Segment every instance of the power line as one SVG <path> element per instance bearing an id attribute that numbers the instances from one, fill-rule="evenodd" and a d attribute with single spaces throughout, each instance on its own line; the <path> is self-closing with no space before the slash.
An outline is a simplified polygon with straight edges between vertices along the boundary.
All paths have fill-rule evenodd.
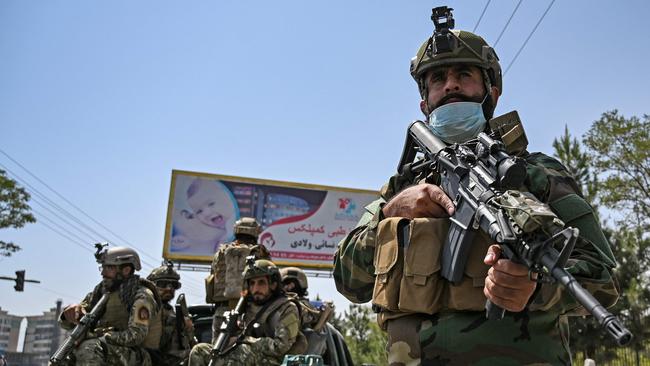
<path id="1" fill-rule="evenodd" d="M 42 207 L 49 212 L 59 219 L 62 222 L 70 226 L 75 229 L 82 234 L 86 236 L 86 238 L 81 240 L 94 243 L 100 241 L 93 237 L 87 233 L 81 230 L 76 226 L 72 224 L 64 218 L 60 216 L 54 211 L 33 197 L 32 201 Z M 32 211 L 39 213 L 33 208 L 32 206 Z M 39 215 L 44 216 L 41 212 Z"/>
<path id="2" fill-rule="evenodd" d="M 552 0 L 547 8 L 543 14 L 540 18 L 537 23 L 524 42 L 512 60 L 507 67 L 504 72 L 504 77 L 508 71 L 517 59 L 519 55 L 526 45 L 546 15 L 551 8 L 555 1 L 556 0 Z"/>
<path id="3" fill-rule="evenodd" d="M 494 49 L 499 42 L 514 16 L 517 11 L 523 0 L 519 0 L 519 1 L 511 14 L 508 20 L 501 31 L 496 41 L 494 42 L 493 47 Z"/>
<path id="4" fill-rule="evenodd" d="M 80 212 L 89 219 L 117 238 L 124 242 L 128 244 L 133 248 L 138 249 L 143 255 L 147 256 L 153 260 L 158 261 L 159 259 L 152 256 L 147 253 L 142 249 L 134 245 L 111 230 L 100 222 L 95 219 L 83 210 L 74 204 L 46 183 L 17 161 L 4 151 L 0 148 L 0 153 L 1 153 L 14 163 L 20 167 L 35 179 L 55 194 L 61 199 Z"/>
<path id="5" fill-rule="evenodd" d="M 36 203 L 54 215 L 60 220 L 66 224 L 87 236 L 91 242 L 108 241 L 106 237 L 81 221 L 81 220 L 57 204 L 30 184 L 23 178 L 4 165 L 0 163 L 0 167 L 6 170 L 12 176 L 27 187 L 28 192 L 32 194 L 32 199 L 34 203 Z M 63 213 L 72 220 L 88 231 L 88 232 L 85 232 L 75 225 L 59 215 L 51 209 L 39 201 L 39 199 L 44 201 L 58 211 Z M 86 239 L 81 238 L 75 234 L 64 228 L 53 220 L 41 213 L 39 215 L 49 220 L 53 224 L 82 241 L 86 241 Z M 142 259 L 141 262 L 147 266 L 153 268 L 157 266 Z M 91 235 L 87 233 L 90 232 L 99 237 L 100 239 L 95 238 Z M 34 212 L 38 212 L 36 210 L 32 209 Z M 69 241 L 71 239 L 66 236 Z"/>
<path id="6" fill-rule="evenodd" d="M 4 165 L 0 163 L 0 166 L 24 185 L 33 196 L 33 201 L 51 213 L 68 226 L 73 228 L 89 238 L 93 242 L 104 241 L 108 241 L 105 236 L 95 230 L 70 212 L 53 201 L 23 178 Z M 154 268 L 158 267 L 158 259 L 150 255 L 144 250 L 137 247 L 125 239 L 118 235 L 96 220 L 82 210 L 64 197 L 42 180 L 36 176 L 24 166 L 0 149 L 0 152 L 38 181 L 70 205 L 79 211 L 94 222 L 118 238 L 132 247 L 138 249 L 141 255 L 141 262 L 143 269 L 141 273 L 149 271 Z M 94 251 L 85 244 L 85 240 L 42 213 L 35 210 L 33 210 L 39 217 L 43 218 L 63 231 L 76 238 L 76 240 L 43 222 L 39 222 L 61 236 L 73 243 L 94 254 Z M 191 279 L 185 281 L 187 287 L 196 291 L 201 291 L 201 286 Z M 73 221 L 78 225 L 72 223 L 61 216 L 41 202 L 43 201 Z M 154 263 L 151 263 L 142 256 L 143 255 L 153 259 Z M 98 240 L 88 233 L 96 235 L 101 239 Z M 78 227 L 81 226 L 85 231 Z"/>
<path id="7" fill-rule="evenodd" d="M 33 208 L 32 207 L 32 211 L 38 215 L 36 216 L 40 219 L 44 219 L 46 220 L 57 227 L 65 232 L 69 235 L 77 239 L 81 242 L 86 242 L 87 244 L 88 240 L 83 238 L 82 238 L 76 234 L 70 231 L 42 213 Z"/>
<path id="8" fill-rule="evenodd" d="M 62 293 L 51 289 L 42 285 L 35 284 L 34 287 L 38 288 L 43 291 L 49 292 L 67 299 L 71 301 L 75 301 L 78 297 L 70 296 L 72 295 Z"/>
<path id="9" fill-rule="evenodd" d="M 72 243 L 79 246 L 85 250 L 91 252 L 89 253 L 94 253 L 94 251 L 86 246 L 86 244 L 82 244 L 78 242 L 66 235 L 55 229 L 49 225 L 43 222 L 39 223 L 41 224 L 49 229 L 54 232 L 68 240 Z"/>
<path id="10" fill-rule="evenodd" d="M 60 206 L 49 198 L 44 194 L 30 184 L 23 178 L 19 175 L 8 168 L 4 165 L 0 163 L 0 166 L 12 175 L 16 179 L 25 186 L 28 190 L 34 197 L 32 198 L 38 197 L 43 200 L 48 204 L 64 214 L 69 218 L 89 231 L 106 241 L 105 236 L 99 233 L 84 223 L 75 216 L 65 209 Z"/>
<path id="11" fill-rule="evenodd" d="M 472 31 L 473 34 L 475 32 L 483 17 L 486 12 L 487 9 L 491 1 L 492 0 L 488 0 L 484 8 Z"/>

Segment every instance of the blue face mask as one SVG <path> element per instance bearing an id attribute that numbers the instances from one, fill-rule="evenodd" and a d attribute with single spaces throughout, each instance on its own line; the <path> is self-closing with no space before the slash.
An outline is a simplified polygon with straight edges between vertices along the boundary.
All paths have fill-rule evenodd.
<path id="1" fill-rule="evenodd" d="M 439 107 L 430 113 L 428 120 L 430 129 L 432 133 L 447 143 L 463 143 L 475 137 L 484 130 L 486 122 L 482 107 L 482 103 L 470 102 L 456 102 L 454 103 L 446 104 Z"/>

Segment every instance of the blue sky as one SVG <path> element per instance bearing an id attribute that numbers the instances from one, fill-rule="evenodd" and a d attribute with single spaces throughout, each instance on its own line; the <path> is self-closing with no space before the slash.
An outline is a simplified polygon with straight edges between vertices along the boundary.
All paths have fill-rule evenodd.
<path id="1" fill-rule="evenodd" d="M 171 169 L 377 190 L 395 170 L 409 121 L 420 118 L 418 89 L 408 73 L 409 61 L 422 41 L 431 34 L 430 8 L 445 4 L 454 7 L 457 29 L 473 29 L 487 1 L 336 1 L 320 2 L 186 1 L 34 1 L 4 0 L 0 4 L 0 148 L 68 200 L 123 239 L 145 251 L 146 271 L 161 260 Z M 627 1 L 557 0 L 505 77 L 497 114 L 517 109 L 531 141 L 530 150 L 552 153 L 551 141 L 562 133 L 566 123 L 574 135 L 581 136 L 603 112 L 616 108 L 627 116 L 649 113 L 650 78 L 647 71 L 649 26 L 647 1 Z M 42 225 L 49 222 L 37 214 L 40 222 L 18 230 L 1 230 L 0 239 L 17 241 L 24 250 L 9 258 L 0 259 L 0 275 L 12 275 L 15 270 L 27 269 L 27 277 L 42 280 L 40 285 L 27 284 L 25 293 L 13 293 L 12 282 L 0 280 L 0 307 L 15 314 L 32 315 L 52 306 L 58 297 L 66 303 L 79 300 L 100 278 L 91 254 Z M 524 1 L 495 47 L 505 70 L 551 1 Z M 476 31 L 493 45 L 517 4 L 517 0 L 492 1 Z M 0 153 L 0 164 L 65 208 L 108 240 L 126 244 L 65 203 L 6 156 Z M 311 293 L 336 299 L 339 310 L 348 307 L 329 280 L 311 279 Z M 190 302 L 201 302 L 203 273 L 183 273 Z M 57 222 L 56 217 L 34 202 L 31 207 Z M 88 244 L 103 237 L 80 235 Z"/>

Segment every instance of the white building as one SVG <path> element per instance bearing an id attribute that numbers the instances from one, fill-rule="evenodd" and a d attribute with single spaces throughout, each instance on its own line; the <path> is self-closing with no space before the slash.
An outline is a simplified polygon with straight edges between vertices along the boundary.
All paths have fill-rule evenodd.
<path id="1" fill-rule="evenodd" d="M 11 352 L 16 352 L 19 338 L 21 322 L 23 318 L 19 316 L 9 315 L 8 312 L 0 309 L 0 353 Z"/>
<path id="2" fill-rule="evenodd" d="M 38 316 L 27 316 L 27 330 L 26 328 L 23 352 L 36 354 L 36 360 L 39 364 L 46 365 L 51 355 L 63 341 L 67 333 L 59 327 L 57 320 L 61 310 L 61 304 L 59 300 L 56 307 L 49 310 Z"/>

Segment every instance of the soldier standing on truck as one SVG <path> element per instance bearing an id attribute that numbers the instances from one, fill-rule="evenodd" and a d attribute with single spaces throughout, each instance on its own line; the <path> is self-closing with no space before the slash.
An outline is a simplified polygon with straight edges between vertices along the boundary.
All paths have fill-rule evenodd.
<path id="1" fill-rule="evenodd" d="M 233 242 L 221 244 L 213 258 L 210 275 L 205 279 L 206 291 L 206 302 L 215 304 L 216 311 L 213 321 L 213 339 L 215 338 L 223 319 L 222 315 L 225 311 L 232 310 L 239 299 L 242 287 L 242 274 L 245 268 L 246 256 L 253 255 L 257 258 L 270 259 L 270 255 L 267 249 L 262 245 L 257 244 L 258 237 L 261 232 L 261 227 L 255 219 L 250 217 L 243 217 L 235 222 L 234 227 L 235 240 Z"/>

